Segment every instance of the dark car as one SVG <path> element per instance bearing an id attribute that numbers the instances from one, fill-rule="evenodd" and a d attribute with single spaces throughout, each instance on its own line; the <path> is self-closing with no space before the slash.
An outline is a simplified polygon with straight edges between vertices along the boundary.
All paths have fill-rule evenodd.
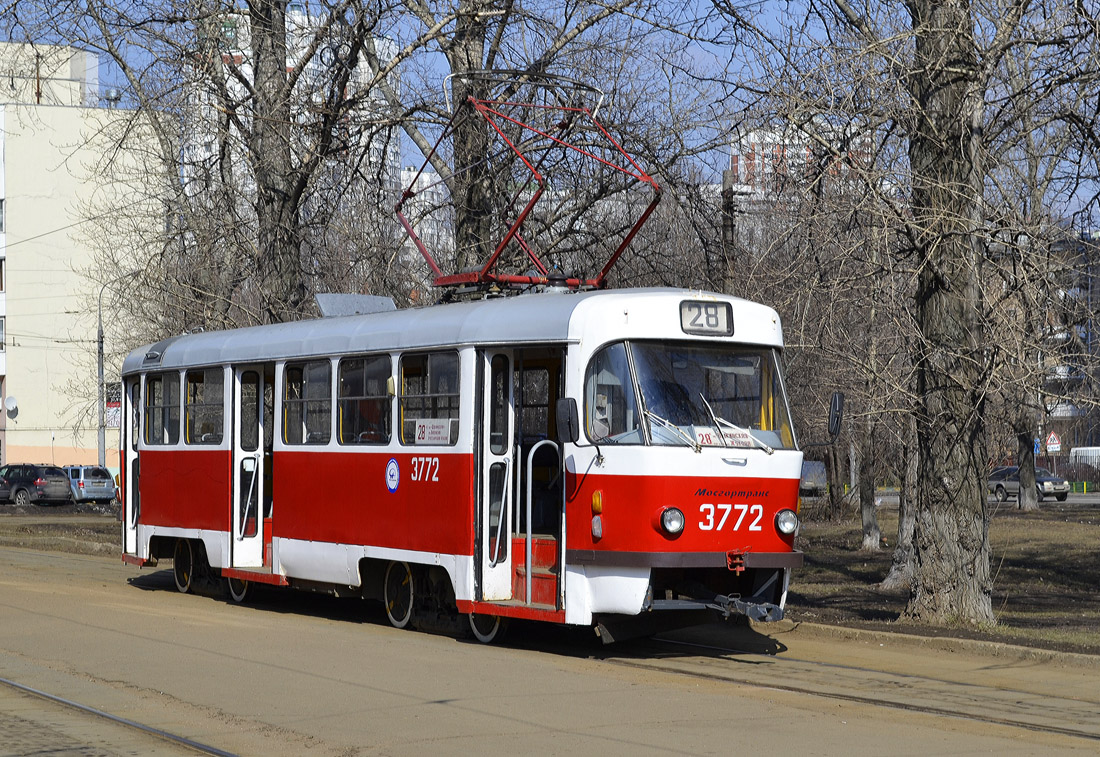
<path id="1" fill-rule="evenodd" d="M 65 470 L 69 477 L 72 496 L 75 501 L 89 501 L 107 503 L 111 502 L 115 496 L 115 484 L 110 472 L 105 468 L 97 466 L 67 466 Z"/>
<path id="2" fill-rule="evenodd" d="M 1011 496 L 1019 497 L 1019 466 L 1003 466 L 993 469 L 989 476 L 988 489 L 996 497 L 997 501 L 1004 502 Z M 1065 479 L 1055 475 L 1043 468 L 1035 468 L 1035 475 L 1037 498 L 1040 502 L 1047 496 L 1053 496 L 1059 501 L 1066 501 L 1071 486 Z"/>
<path id="3" fill-rule="evenodd" d="M 68 475 L 58 466 L 39 464 L 11 464 L 0 467 L 0 498 L 21 505 L 42 502 L 70 502 L 72 498 Z"/>

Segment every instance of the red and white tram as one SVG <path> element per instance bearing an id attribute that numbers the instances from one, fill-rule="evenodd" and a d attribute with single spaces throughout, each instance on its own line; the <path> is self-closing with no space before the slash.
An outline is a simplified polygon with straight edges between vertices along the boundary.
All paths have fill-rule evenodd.
<path id="1" fill-rule="evenodd" d="M 791 570 L 803 559 L 794 548 L 802 454 L 796 447 L 780 371 L 781 325 L 769 307 L 722 295 L 666 289 L 545 293 L 175 337 L 134 351 L 125 359 L 122 448 L 125 562 L 147 566 L 172 557 L 177 588 L 187 592 L 201 576 L 225 580 L 233 600 L 242 601 L 253 584 L 271 584 L 381 599 L 394 626 L 466 615 L 477 638 L 491 641 L 505 617 L 598 627 L 605 640 L 734 612 L 765 620 L 781 618 Z"/>

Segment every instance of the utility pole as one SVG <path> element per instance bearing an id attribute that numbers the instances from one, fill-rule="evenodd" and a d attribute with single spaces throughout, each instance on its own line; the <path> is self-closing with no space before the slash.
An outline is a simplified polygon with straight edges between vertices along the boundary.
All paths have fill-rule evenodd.
<path id="1" fill-rule="evenodd" d="M 98 464 L 102 468 L 106 466 L 105 444 L 105 398 L 104 337 L 102 314 L 103 295 L 107 287 L 124 279 L 137 274 L 141 270 L 132 270 L 119 275 L 107 281 L 101 286 L 98 297 L 97 322 L 97 355 L 98 377 L 97 382 L 98 426 L 97 434 Z"/>

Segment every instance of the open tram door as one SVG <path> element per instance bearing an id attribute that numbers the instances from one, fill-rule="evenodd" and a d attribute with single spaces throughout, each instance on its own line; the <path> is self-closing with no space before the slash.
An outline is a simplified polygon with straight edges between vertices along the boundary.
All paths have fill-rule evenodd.
<path id="1" fill-rule="evenodd" d="M 514 433 L 513 383 L 512 379 L 513 357 L 509 350 L 487 350 L 480 353 L 480 369 L 482 396 L 481 408 L 480 461 L 477 518 L 478 550 L 477 579 L 479 599 L 483 601 L 504 601 L 512 598 L 512 577 L 511 520 L 516 464 L 513 455 L 512 442 Z"/>
<path id="2" fill-rule="evenodd" d="M 530 346 L 510 350 L 494 349 L 480 353 L 480 380 L 482 389 L 478 513 L 478 575 L 479 599 L 486 601 L 506 601 L 542 611 L 564 608 L 563 585 L 561 579 L 564 494 L 560 448 L 555 440 L 553 408 L 563 385 L 564 347 Z"/>
<path id="3" fill-rule="evenodd" d="M 121 421 L 121 494 L 124 505 L 123 518 L 123 553 L 133 555 L 137 553 L 137 528 L 140 512 L 138 442 L 139 438 L 141 401 L 141 381 L 139 376 L 128 380 L 124 384 Z"/>
<path id="4" fill-rule="evenodd" d="M 237 568 L 265 566 L 265 548 L 265 519 L 270 477 L 264 475 L 271 462 L 266 457 L 267 441 L 271 434 L 271 414 L 265 411 L 273 394 L 273 371 L 260 366 L 235 366 L 233 370 L 233 477 L 231 515 L 231 566 Z"/>

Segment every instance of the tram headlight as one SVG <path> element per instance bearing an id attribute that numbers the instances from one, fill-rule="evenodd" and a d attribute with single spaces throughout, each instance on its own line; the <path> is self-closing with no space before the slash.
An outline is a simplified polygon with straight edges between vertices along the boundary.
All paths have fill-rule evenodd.
<path id="1" fill-rule="evenodd" d="M 788 509 L 782 509 L 775 515 L 775 522 L 777 530 L 784 535 L 789 535 L 794 534 L 797 530 L 799 525 L 799 521 L 795 511 Z"/>
<path id="2" fill-rule="evenodd" d="M 668 535 L 673 536 L 677 536 L 683 531 L 685 524 L 685 517 L 682 511 L 675 507 L 668 507 L 662 511 L 660 518 L 661 526 Z"/>

